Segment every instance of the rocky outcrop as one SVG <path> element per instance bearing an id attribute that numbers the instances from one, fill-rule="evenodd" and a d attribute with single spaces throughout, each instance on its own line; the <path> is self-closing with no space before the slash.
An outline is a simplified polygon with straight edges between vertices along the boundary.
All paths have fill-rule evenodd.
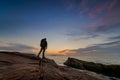
<path id="1" fill-rule="evenodd" d="M 106 65 L 98 63 L 89 62 L 80 60 L 73 58 L 68 58 L 66 62 L 64 63 L 65 65 L 79 69 L 88 70 L 93 71 L 98 73 L 102 73 L 102 74 L 114 77 L 116 77 L 120 78 L 120 65 Z"/>
<path id="2" fill-rule="evenodd" d="M 57 65 L 54 61 L 55 60 L 47 59 L 48 58 L 44 59 L 37 59 L 35 56 L 31 58 L 26 56 L 27 55 L 22 54 L 22 55 L 21 57 L 21 53 L 4 52 L 0 52 L 0 80 L 100 80 L 83 72 L 69 67 L 61 66 Z"/>

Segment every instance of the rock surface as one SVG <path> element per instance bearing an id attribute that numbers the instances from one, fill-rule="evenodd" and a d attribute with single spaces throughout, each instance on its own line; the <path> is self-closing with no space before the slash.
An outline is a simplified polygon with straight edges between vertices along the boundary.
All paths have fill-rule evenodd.
<path id="1" fill-rule="evenodd" d="M 20 53 L 14 52 L 0 52 L 0 80 L 100 80 L 83 72 L 69 67 L 64 66 L 60 66 L 55 63 L 54 60 L 49 59 L 45 58 L 47 59 L 38 59 L 34 57 L 36 56 L 25 55 Z"/>
<path id="2" fill-rule="evenodd" d="M 64 64 L 68 66 L 73 67 L 78 69 L 87 70 L 93 71 L 98 73 L 102 73 L 102 74 L 114 77 L 120 78 L 120 65 L 106 65 L 98 63 L 89 62 L 80 60 L 73 58 L 68 58 L 66 62 Z"/>

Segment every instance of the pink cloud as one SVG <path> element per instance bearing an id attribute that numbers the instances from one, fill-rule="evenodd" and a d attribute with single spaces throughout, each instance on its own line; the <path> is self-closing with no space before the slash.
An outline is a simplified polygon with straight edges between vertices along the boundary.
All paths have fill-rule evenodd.
<path id="1" fill-rule="evenodd" d="M 91 18 L 97 18 L 106 17 L 107 15 L 107 18 L 111 17 L 111 15 L 115 16 L 117 14 L 117 16 L 120 15 L 116 13 L 118 13 L 119 10 L 120 12 L 120 8 L 119 5 L 118 7 L 119 3 L 118 1 L 120 0 L 111 0 L 103 1 L 99 3 L 95 0 L 89 1 L 91 0 L 81 0 L 77 2 L 75 1 L 77 0 L 64 0 L 64 4 L 67 10 L 71 10 L 75 9 L 79 11 L 80 13 L 80 17 L 83 16 L 84 13 L 88 15 L 90 19 Z M 93 5 L 93 7 L 89 6 L 92 5 Z M 105 20 L 107 20 L 106 18 Z M 93 25 L 95 25 L 94 23 Z M 98 16 L 99 15 L 101 16 Z"/>
<path id="2" fill-rule="evenodd" d="M 105 8 L 107 4 L 108 3 L 101 3 L 96 6 L 95 7 L 89 14 L 89 17 L 92 18 L 93 18 L 98 14 L 102 13 L 102 12 Z"/>
<path id="3" fill-rule="evenodd" d="M 113 0 L 108 7 L 107 14 L 108 15 L 110 15 L 114 10 L 114 8 L 117 2 L 117 0 Z"/>
<path id="4" fill-rule="evenodd" d="M 113 0 L 111 1 L 107 1 L 103 3 L 100 3 L 96 6 L 94 6 L 93 10 L 88 14 L 90 18 L 95 18 L 96 16 L 97 15 L 103 12 L 103 10 L 107 11 L 105 12 L 106 14 L 103 14 L 106 15 L 107 14 L 108 15 L 112 14 L 114 12 L 115 13 L 120 9 L 118 7 L 114 7 L 117 5 L 115 4 L 120 5 L 118 4 L 117 3 L 118 0 Z"/>
<path id="5" fill-rule="evenodd" d="M 108 30 L 112 28 L 116 28 L 116 26 L 112 26 L 120 23 L 120 17 L 113 15 L 115 16 L 113 16 L 109 17 L 111 16 L 106 16 L 102 17 L 97 20 L 96 20 L 93 22 L 88 26 L 84 29 L 85 31 L 89 32 L 93 32 L 104 31 Z"/>
<path id="6" fill-rule="evenodd" d="M 100 17 L 102 18 L 100 18 L 97 20 L 96 20 L 90 24 L 90 25 L 85 28 L 83 29 L 88 32 L 95 31 L 97 30 L 98 26 L 102 26 L 105 25 L 104 18 Z"/>

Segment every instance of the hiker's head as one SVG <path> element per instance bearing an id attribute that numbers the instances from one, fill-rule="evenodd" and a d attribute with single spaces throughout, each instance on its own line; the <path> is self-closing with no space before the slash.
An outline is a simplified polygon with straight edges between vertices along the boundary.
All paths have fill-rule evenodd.
<path id="1" fill-rule="evenodd" d="M 43 40 L 46 40 L 46 38 L 43 38 Z"/>

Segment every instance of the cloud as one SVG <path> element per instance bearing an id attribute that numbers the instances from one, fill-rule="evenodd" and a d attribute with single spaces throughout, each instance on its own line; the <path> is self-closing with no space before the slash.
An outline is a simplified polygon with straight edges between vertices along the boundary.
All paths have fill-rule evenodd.
<path id="1" fill-rule="evenodd" d="M 63 0 L 64 5 L 67 11 L 78 10 L 76 11 L 80 12 L 80 16 L 85 15 L 83 14 L 87 14 L 89 17 L 90 18 L 96 18 L 101 17 L 101 15 L 107 16 L 105 15 L 109 16 L 107 15 L 112 15 L 113 13 L 117 13 L 119 11 L 120 7 L 119 5 L 120 1 L 118 0 L 103 0 L 99 1 L 95 0 Z"/>
<path id="2" fill-rule="evenodd" d="M 119 41 L 120 39 L 120 35 L 115 35 L 117 36 L 110 37 L 107 39 L 105 40 L 108 41 Z"/>
<path id="3" fill-rule="evenodd" d="M 3 43 L 0 42 L 0 46 L 9 46 L 9 44 Z"/>
<path id="4" fill-rule="evenodd" d="M 113 37 L 118 35 L 119 33 L 120 35 L 119 29 L 120 31 L 120 22 L 116 21 L 118 19 L 113 19 L 111 20 L 116 20 L 112 22 L 110 21 L 105 21 L 103 20 L 94 22 L 89 25 L 85 27 L 80 29 L 81 30 L 78 29 L 75 31 L 70 32 L 70 30 L 66 35 L 70 37 L 71 37 L 75 40 L 81 40 L 84 39 L 82 40 L 93 38 L 97 38 L 101 37 L 101 40 L 103 36 L 105 38 L 104 36 L 108 36 Z M 106 37 L 106 40 L 108 38 L 110 37 Z"/>
<path id="5" fill-rule="evenodd" d="M 105 0 L 107 1 L 102 1 L 98 3 L 96 3 L 96 6 L 95 4 L 93 8 L 89 13 L 89 17 L 91 18 L 95 18 L 100 15 L 101 15 L 101 14 L 106 16 L 107 15 L 108 16 L 114 14 L 112 13 L 117 13 L 118 12 L 120 7 L 119 4 L 120 1 L 118 0 Z"/>
<path id="6" fill-rule="evenodd" d="M 119 47 L 120 45 L 120 40 L 116 41 L 110 42 L 107 43 L 97 44 L 95 46 L 108 47 L 106 48 L 113 47 L 117 47 L 115 46 Z"/>
<path id="7" fill-rule="evenodd" d="M 59 53 L 65 53 L 69 51 L 69 49 L 64 49 L 66 50 L 59 51 Z"/>
<path id="8" fill-rule="evenodd" d="M 119 7 L 120 0 L 107 0 L 103 1 L 105 0 L 100 1 L 94 0 L 80 0 L 79 2 L 76 0 L 74 0 L 74 2 L 70 0 L 69 2 L 68 0 L 69 3 L 74 5 L 75 6 L 74 9 L 78 10 L 79 13 L 80 11 L 80 16 L 84 15 L 88 15 L 88 20 L 92 21 L 90 23 L 86 21 L 86 24 L 88 25 L 83 26 L 85 25 L 80 25 L 79 29 L 77 28 L 76 28 L 77 30 L 69 32 L 66 35 L 71 37 L 75 39 L 73 40 L 87 39 L 92 38 L 101 37 L 101 34 L 107 35 L 111 35 L 111 37 L 114 37 L 110 34 L 116 34 L 116 35 L 120 34 L 119 30 L 120 30 L 120 5 Z M 84 23 L 84 18 L 83 21 Z M 95 19 L 92 19 L 93 18 Z"/>
<path id="9" fill-rule="evenodd" d="M 108 16 L 109 15 L 114 12 L 115 12 L 116 9 L 119 9 L 115 6 L 118 5 L 119 5 L 119 0 L 112 0 L 112 1 L 109 5 L 107 12 Z"/>
<path id="10" fill-rule="evenodd" d="M 0 50 L 13 51 L 27 52 L 33 53 L 34 50 L 37 50 L 37 48 L 23 44 L 13 43 L 8 43 L 0 42 Z"/>
<path id="11" fill-rule="evenodd" d="M 108 0 L 104 1 L 101 1 L 94 4 L 92 5 L 94 5 L 90 11 L 90 7 L 89 10 L 88 9 L 89 12 L 88 14 L 90 18 L 97 18 L 103 16 L 109 16 L 114 14 L 112 13 L 118 13 L 118 12 L 120 8 L 119 4 L 120 2 L 119 0 Z"/>
<path id="12" fill-rule="evenodd" d="M 57 53 L 67 55 L 69 54 L 70 55 L 74 55 L 75 54 L 75 50 L 65 49 L 66 50 L 62 50 Z"/>
<path id="13" fill-rule="evenodd" d="M 101 3 L 96 6 L 95 7 L 92 11 L 88 14 L 90 18 L 95 18 L 97 14 L 101 14 L 103 10 L 104 10 L 106 6 L 106 1 L 105 3 Z"/>
<path id="14" fill-rule="evenodd" d="M 67 54 L 66 52 L 67 55 L 72 55 L 70 54 L 75 55 L 80 55 L 93 54 L 120 54 L 120 48 L 119 50 L 120 46 L 120 41 L 113 41 L 115 42 L 111 42 L 99 44 L 92 45 L 85 48 L 80 48 L 71 50 L 67 50 Z M 63 51 L 64 51 L 64 50 L 63 49 Z M 66 51 L 66 50 L 65 49 L 65 51 Z"/>
<path id="15" fill-rule="evenodd" d="M 100 23 L 94 23 L 87 27 L 86 28 L 85 30 L 88 32 L 94 32 L 99 33 L 97 32 L 101 33 L 99 32 L 104 33 L 105 31 L 105 33 L 115 29 L 120 28 L 120 26 L 119 28 L 120 23 L 111 23 L 113 24 L 109 23 L 104 23 L 106 22 L 102 23 L 102 21 L 100 25 Z"/>
<path id="16" fill-rule="evenodd" d="M 99 36 L 99 34 L 95 34 L 87 32 L 84 32 L 77 31 L 73 32 L 70 32 L 66 34 L 68 37 L 71 37 L 71 40 L 76 41 L 82 40 L 86 40 L 91 38 L 95 38 Z"/>
<path id="17" fill-rule="evenodd" d="M 118 36 L 110 37 L 109 40 L 120 40 L 120 35 Z"/>
<path id="18" fill-rule="evenodd" d="M 119 12 L 115 14 L 110 16 L 105 16 L 98 19 L 92 22 L 87 26 L 83 26 L 82 28 L 79 29 L 81 30 L 77 29 L 77 30 L 73 32 L 70 32 L 66 35 L 71 36 L 78 39 L 78 38 L 81 39 L 86 39 L 100 37 L 101 35 L 102 34 L 107 35 L 111 35 L 111 37 L 113 37 L 119 34 L 120 34 L 120 30 L 119 32 L 120 28 L 120 14 L 119 16 L 120 12 Z M 114 36 L 110 34 L 116 34 Z"/>

